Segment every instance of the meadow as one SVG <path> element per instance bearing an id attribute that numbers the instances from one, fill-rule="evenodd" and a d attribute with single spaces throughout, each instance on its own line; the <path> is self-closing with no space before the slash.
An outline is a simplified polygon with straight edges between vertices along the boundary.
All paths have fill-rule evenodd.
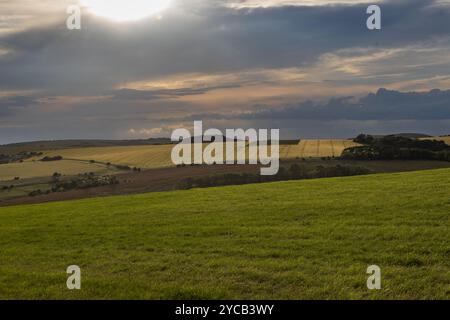
<path id="1" fill-rule="evenodd" d="M 142 299 L 359 299 L 450 299 L 450 201 L 450 168 L 426 171 L 325 179 L 284 182 L 101 198 L 37 205 L 0 208 L 0 253 L 0 299 Z M 73 264 L 82 268 L 82 290 L 70 292 L 66 287 L 66 267 Z M 370 291 L 366 288 L 366 268 L 374 263 L 382 269 L 382 290 Z"/>

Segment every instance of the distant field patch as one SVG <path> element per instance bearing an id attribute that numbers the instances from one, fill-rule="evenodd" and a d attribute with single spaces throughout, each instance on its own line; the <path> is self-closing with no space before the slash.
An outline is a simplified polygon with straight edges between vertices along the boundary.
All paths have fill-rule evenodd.
<path id="1" fill-rule="evenodd" d="M 439 136 L 435 136 L 437 137 L 423 138 L 420 140 L 432 140 L 443 141 L 448 145 L 450 145 L 450 136 L 441 137 Z"/>
<path id="2" fill-rule="evenodd" d="M 105 163 L 117 164 L 143 168 L 156 168 L 173 166 L 171 159 L 171 152 L 173 145 L 152 145 L 148 146 L 130 146 L 108 147 L 78 148 L 45 152 L 45 154 L 51 156 L 60 155 L 67 159 L 75 159 L 88 161 L 92 160 Z"/>
<path id="3" fill-rule="evenodd" d="M 350 140 L 324 140 L 314 139 L 315 140 L 306 139 L 304 140 L 301 140 L 299 144 L 295 145 L 285 145 L 280 148 L 280 154 L 282 158 L 307 158 L 330 157 L 340 157 L 344 149 L 360 145 Z"/>
<path id="4" fill-rule="evenodd" d="M 150 146 L 128 146 L 81 148 L 76 148 L 45 152 L 45 155 L 52 156 L 60 155 L 67 159 L 74 159 L 87 161 L 92 160 L 104 163 L 118 164 L 149 169 L 156 168 L 161 168 L 174 166 L 171 159 L 171 152 L 174 145 L 152 145 Z M 320 157 L 337 157 L 341 155 L 344 149 L 350 147 L 359 145 L 350 140 L 302 140 L 299 144 L 285 145 L 280 145 L 280 159 Z M 248 149 L 245 156 L 248 158 Z"/>
<path id="5" fill-rule="evenodd" d="M 39 177 L 47 177 L 53 175 L 53 173 L 57 172 L 64 175 L 74 175 L 87 172 L 102 173 L 106 173 L 111 171 L 106 166 L 99 164 L 93 164 L 85 162 L 69 160 L 63 160 L 59 161 L 46 162 L 36 161 L 27 161 L 20 163 L 0 164 L 0 181 L 7 181 L 12 180 L 16 177 L 23 179 Z"/>
<path id="6" fill-rule="evenodd" d="M 51 156 L 61 155 L 65 159 L 72 159 L 89 161 L 92 160 L 103 163 L 110 163 L 116 165 L 125 165 L 147 169 L 162 168 L 174 166 L 171 157 L 172 148 L 176 145 L 153 145 L 149 146 L 135 146 L 113 147 L 101 147 L 87 148 L 67 149 L 45 152 L 44 155 Z M 235 158 L 238 151 L 242 147 L 235 145 Z M 202 148 L 204 149 L 209 143 L 205 143 Z M 248 147 L 246 153 L 246 157 L 248 160 Z M 192 152 L 192 158 L 194 155 L 193 150 Z M 190 146 L 193 148 L 194 144 Z M 225 154 L 225 147 L 224 149 L 224 156 Z"/>

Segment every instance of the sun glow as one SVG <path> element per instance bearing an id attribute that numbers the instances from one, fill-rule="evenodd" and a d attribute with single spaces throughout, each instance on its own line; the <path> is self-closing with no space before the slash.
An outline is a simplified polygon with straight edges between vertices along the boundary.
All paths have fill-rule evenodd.
<path id="1" fill-rule="evenodd" d="M 91 12 L 96 15 L 120 22 L 133 21 L 139 20 L 159 13 L 166 9 L 169 6 L 170 0 L 81 0 L 81 4 L 86 7 Z"/>

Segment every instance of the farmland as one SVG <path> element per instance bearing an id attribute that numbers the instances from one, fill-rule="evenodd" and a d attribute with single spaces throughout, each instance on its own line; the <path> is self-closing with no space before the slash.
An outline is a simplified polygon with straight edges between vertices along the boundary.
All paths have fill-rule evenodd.
<path id="1" fill-rule="evenodd" d="M 302 140 L 296 145 L 289 145 L 281 146 L 280 151 L 280 156 L 287 159 L 294 158 L 308 158 L 331 157 L 339 157 L 346 148 L 354 147 L 360 145 L 350 140 L 320 140 L 316 139 L 314 140 Z"/>
<path id="2" fill-rule="evenodd" d="M 55 142 L 39 145 L 53 147 L 53 150 L 36 150 L 43 153 L 23 161 L 0 165 L 0 206 L 25 203 L 38 203 L 52 201 L 83 198 L 101 195 L 110 195 L 173 190 L 181 189 L 185 179 L 223 174 L 247 174 L 259 170 L 259 166 L 244 167 L 240 166 L 226 166 L 226 168 L 216 165 L 211 168 L 186 168 L 182 170 L 175 167 L 171 160 L 171 152 L 174 145 L 115 145 L 90 147 L 101 143 L 96 141 L 89 141 Z M 350 161 L 338 159 L 344 148 L 359 145 L 350 140 L 303 140 L 299 141 L 282 141 L 280 149 L 281 166 L 288 169 L 294 162 L 310 172 L 319 166 L 330 167 L 340 165 L 365 168 L 371 173 L 397 172 L 443 168 L 449 167 L 449 163 L 441 161 Z M 76 181 L 77 176 L 89 173 L 97 176 L 116 175 L 120 186 L 114 185 L 84 190 L 68 190 L 52 193 L 56 183 L 52 177 L 55 172 L 60 176 L 57 180 Z M 39 161 L 45 157 L 57 157 L 64 159 L 57 161 Z M 20 145 L 13 148 L 25 148 L 28 144 Z M 80 143 L 88 147 L 77 148 Z M 117 141 L 117 143 L 133 143 Z M 248 159 L 248 147 L 246 155 Z"/>
<path id="3" fill-rule="evenodd" d="M 87 161 L 92 160 L 104 163 L 108 163 L 119 164 L 149 169 L 152 168 L 161 168 L 174 166 L 171 160 L 171 151 L 174 145 L 154 145 L 152 146 L 124 146 L 65 149 L 45 152 L 45 154 L 51 156 L 60 155 L 66 159 L 74 159 Z M 283 159 L 302 158 L 319 157 L 339 157 L 345 148 L 357 145 L 350 140 L 302 140 L 298 145 L 280 145 L 280 157 Z"/>
<path id="4" fill-rule="evenodd" d="M 174 145 L 154 145 L 150 146 L 123 146 L 84 148 L 74 148 L 45 152 L 45 154 L 51 156 L 60 155 L 65 159 L 73 159 L 89 161 L 94 160 L 99 162 L 126 165 L 147 168 L 153 168 L 174 166 L 171 160 L 171 151 Z"/>
<path id="5" fill-rule="evenodd" d="M 450 145 L 450 136 L 435 136 L 437 137 L 423 138 L 420 140 L 432 140 L 443 141 L 447 144 Z"/>
<path id="6" fill-rule="evenodd" d="M 173 167 L 174 165 L 171 159 L 171 152 L 174 145 L 153 145 L 149 146 L 100 147 L 90 148 L 75 148 L 44 152 L 45 155 L 52 156 L 60 155 L 65 159 L 72 159 L 88 161 L 92 160 L 103 163 L 110 163 L 114 164 L 125 165 L 147 169 Z M 203 144 L 203 149 L 204 149 L 207 144 Z M 237 147 L 235 147 L 235 155 L 237 151 Z M 247 158 L 248 156 L 248 149 L 247 151 Z M 194 144 L 190 147 L 193 148 Z"/>
<path id="7" fill-rule="evenodd" d="M 116 176 L 121 183 L 117 185 L 104 186 L 80 190 L 74 190 L 58 193 L 45 194 L 33 197 L 27 196 L 29 192 L 37 189 L 46 190 L 50 189 L 51 178 L 38 178 L 16 181 L 0 182 L 0 187 L 14 185 L 13 190 L 0 191 L 0 206 L 7 206 L 21 204 L 29 204 L 89 198 L 101 196 L 131 194 L 150 192 L 169 191 L 184 189 L 183 181 L 187 179 L 229 174 L 259 174 L 259 166 L 251 165 L 216 165 L 212 166 L 190 166 L 174 168 L 162 168 L 150 169 L 139 172 L 130 171 L 118 173 Z M 372 174 L 381 173 L 388 173 L 450 168 L 450 162 L 434 161 L 362 161 L 312 158 L 303 160 L 292 159 L 280 162 L 282 167 L 288 168 L 295 163 L 308 172 L 320 166 L 327 167 L 335 167 L 339 165 L 349 167 L 362 167 L 368 169 Z M 71 177 L 63 177 L 64 180 Z"/>
<path id="8" fill-rule="evenodd" d="M 28 206 L 0 208 L 0 249 L 2 256 L 0 267 L 0 298 L 39 299 L 111 299 L 115 298 L 138 299 L 203 299 L 207 298 L 240 299 L 450 299 L 450 237 L 448 230 L 450 223 L 448 195 L 450 191 L 450 168 L 427 171 L 273 183 L 92 199 Z M 67 265 L 78 264 L 82 270 L 82 290 L 70 291 L 65 288 Z M 380 265 L 382 272 L 382 290 L 370 291 L 366 288 L 366 268 L 373 264 Z"/>
<path id="9" fill-rule="evenodd" d="M 0 164 L 0 181 L 5 181 L 12 180 L 16 177 L 24 179 L 39 177 L 46 177 L 50 176 L 54 173 L 57 172 L 64 175 L 73 175 L 86 172 L 92 172 L 100 174 L 114 172 L 110 169 L 105 166 L 105 165 L 73 160 L 64 160 L 60 161 L 47 162 L 35 161 L 27 161 L 20 163 Z"/>

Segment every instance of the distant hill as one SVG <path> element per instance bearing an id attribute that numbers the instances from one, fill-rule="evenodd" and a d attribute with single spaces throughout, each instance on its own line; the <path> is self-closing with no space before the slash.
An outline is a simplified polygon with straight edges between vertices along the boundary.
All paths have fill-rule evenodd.
<path id="1" fill-rule="evenodd" d="M 171 140 L 168 138 L 154 138 L 150 139 L 128 140 L 64 140 L 42 141 L 26 142 L 2 145 L 0 145 L 0 154 L 16 154 L 23 151 L 31 151 L 54 150 L 73 148 L 98 147 L 121 146 L 129 146 L 152 145 L 171 144 Z"/>
<path id="2" fill-rule="evenodd" d="M 430 138 L 431 136 L 426 134 L 420 133 L 400 133 L 396 134 L 391 135 L 393 136 L 406 138 L 415 139 L 426 138 Z"/>
<path id="3" fill-rule="evenodd" d="M 375 134 L 371 134 L 369 135 L 375 138 L 382 138 L 387 136 L 391 136 L 407 138 L 412 139 L 421 139 L 433 137 L 431 135 L 420 133 L 399 133 L 395 134 L 383 134 L 379 135 Z"/>

